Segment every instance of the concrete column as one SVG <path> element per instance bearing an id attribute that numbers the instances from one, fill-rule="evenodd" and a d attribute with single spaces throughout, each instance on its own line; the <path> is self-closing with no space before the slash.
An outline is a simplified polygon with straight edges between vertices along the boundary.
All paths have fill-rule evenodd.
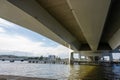
<path id="1" fill-rule="evenodd" d="M 102 56 L 102 61 L 105 61 L 105 58 L 104 57 L 106 53 L 102 53 L 101 58 Z"/>
<path id="2" fill-rule="evenodd" d="M 95 61 L 95 57 L 93 55 L 92 57 L 92 62 L 94 62 Z"/>
<path id="3" fill-rule="evenodd" d="M 85 60 L 87 60 L 87 56 L 85 56 Z"/>
<path id="4" fill-rule="evenodd" d="M 89 61 L 93 61 L 93 60 L 92 56 L 88 56 L 89 60 Z"/>
<path id="5" fill-rule="evenodd" d="M 71 52 L 70 54 L 69 63 L 70 65 L 74 64 L 74 56 L 73 58 L 74 52 Z"/>
<path id="6" fill-rule="evenodd" d="M 105 60 L 104 57 L 105 56 L 109 56 L 109 61 L 112 62 L 113 60 L 113 56 L 111 52 L 105 52 L 107 53 L 102 53 L 103 61 Z"/>
<path id="7" fill-rule="evenodd" d="M 91 57 L 89 56 L 88 55 L 88 60 L 91 61 Z"/>
<path id="8" fill-rule="evenodd" d="M 99 61 L 100 57 L 101 56 L 94 56 L 95 61 Z"/>
<path id="9" fill-rule="evenodd" d="M 81 54 L 79 52 L 79 60 L 81 60 Z"/>
<path id="10" fill-rule="evenodd" d="M 110 62 L 114 61 L 113 60 L 113 56 L 112 53 L 109 53 Z"/>

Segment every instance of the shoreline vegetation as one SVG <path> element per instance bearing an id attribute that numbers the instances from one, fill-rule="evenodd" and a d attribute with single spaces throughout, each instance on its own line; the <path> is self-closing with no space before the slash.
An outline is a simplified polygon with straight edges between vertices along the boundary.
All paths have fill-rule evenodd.
<path id="1" fill-rule="evenodd" d="M 58 79 L 53 79 L 43 78 L 31 77 L 18 76 L 10 75 L 0 75 L 0 80 L 56 80 Z"/>
<path id="2" fill-rule="evenodd" d="M 54 64 L 68 64 L 69 60 L 68 58 L 62 59 L 59 57 L 54 55 L 50 55 L 47 57 L 42 56 L 38 57 L 32 57 L 22 56 L 8 55 L 0 55 L 0 60 L 3 61 L 11 61 L 9 62 L 22 61 L 20 62 L 27 61 L 29 63 L 40 63 L 45 64 L 49 63 Z"/>

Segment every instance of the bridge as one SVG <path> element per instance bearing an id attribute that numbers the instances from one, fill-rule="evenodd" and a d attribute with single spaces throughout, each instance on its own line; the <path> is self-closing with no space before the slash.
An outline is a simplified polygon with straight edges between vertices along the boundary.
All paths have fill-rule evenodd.
<path id="1" fill-rule="evenodd" d="M 87 53 L 96 53 L 100 54 L 103 53 L 107 53 L 111 54 L 111 51 L 118 48 L 119 50 L 120 40 L 120 0 L 0 0 L 0 17 L 7 20 L 36 32 L 45 36 L 67 47 L 72 49 L 74 52 L 86 54 Z M 72 61 L 72 54 L 74 53 L 71 53 L 70 62 Z"/>
<path id="2" fill-rule="evenodd" d="M 23 58 L 13 58 L 5 57 L 1 57 L 0 60 L 3 61 L 8 61 L 12 62 L 17 61 L 23 61 L 27 59 Z"/>

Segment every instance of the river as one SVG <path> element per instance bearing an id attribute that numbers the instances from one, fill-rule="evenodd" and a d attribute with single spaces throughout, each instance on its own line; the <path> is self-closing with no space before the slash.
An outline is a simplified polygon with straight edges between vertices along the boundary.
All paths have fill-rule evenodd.
<path id="1" fill-rule="evenodd" d="M 47 78 L 61 80 L 120 80 L 120 66 L 114 65 L 110 67 L 111 66 L 107 67 L 98 66 L 82 65 L 76 65 L 70 66 L 70 65 L 54 64 L 37 64 L 33 63 L 21 62 L 15 61 L 17 62 L 12 63 L 5 61 L 0 61 L 0 75 L 8 75 L 25 76 L 30 77 Z"/>

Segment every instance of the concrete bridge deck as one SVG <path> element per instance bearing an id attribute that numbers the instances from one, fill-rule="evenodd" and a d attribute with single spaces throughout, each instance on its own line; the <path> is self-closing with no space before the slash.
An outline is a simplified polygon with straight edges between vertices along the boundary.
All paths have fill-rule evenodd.
<path id="1" fill-rule="evenodd" d="M 120 44 L 120 29 L 119 25 L 120 21 L 119 15 L 120 17 L 120 1 L 118 0 L 83 0 L 85 1 L 79 0 L 31 0 L 1 0 L 0 3 L 0 17 L 19 25 L 41 34 L 63 45 L 67 47 L 71 46 L 72 50 L 83 51 L 90 50 L 94 51 L 101 50 L 111 50 L 117 48 Z"/>

